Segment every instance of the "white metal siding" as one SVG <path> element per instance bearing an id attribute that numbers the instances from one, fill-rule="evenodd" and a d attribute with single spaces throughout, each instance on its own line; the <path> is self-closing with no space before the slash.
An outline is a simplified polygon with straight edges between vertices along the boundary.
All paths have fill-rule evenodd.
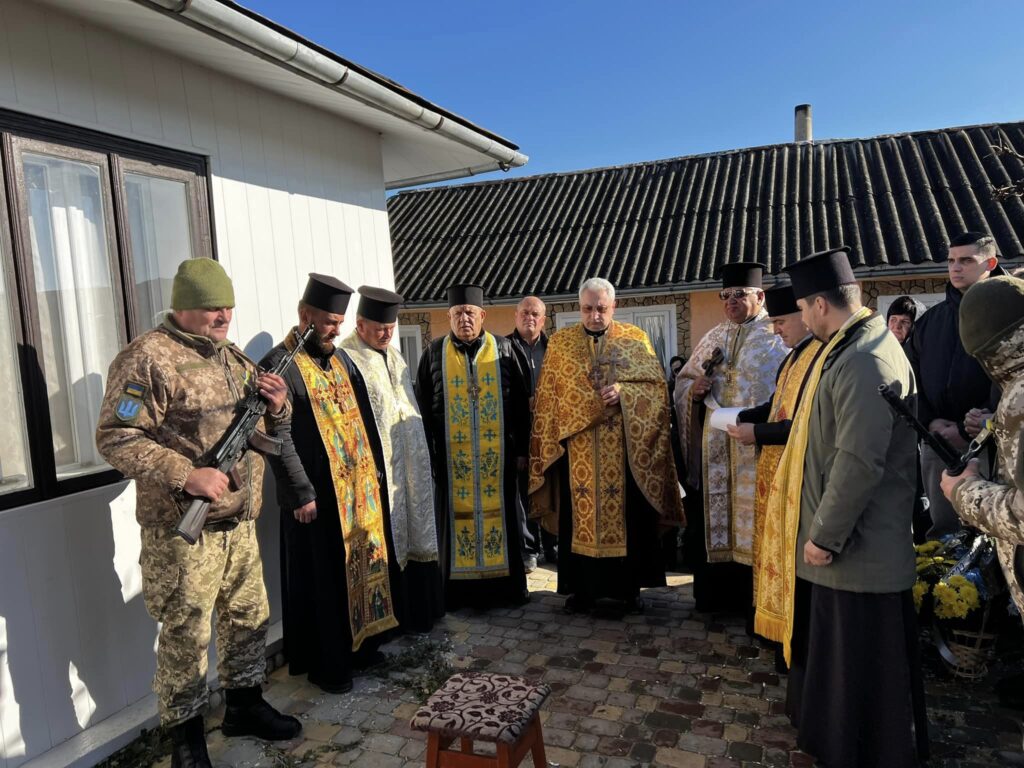
<path id="1" fill-rule="evenodd" d="M 374 132 L 23 0 L 0 0 L 0 107 L 208 156 L 211 164 L 211 195 L 218 255 L 234 281 L 238 301 L 232 336 L 253 355 L 262 355 L 295 321 L 295 306 L 309 271 L 332 273 L 355 287 L 364 282 L 387 287 L 394 286 L 379 137 Z M 123 554 L 138 545 L 131 494 L 118 499 L 125 486 L 120 485 L 0 514 L 0 714 L 0 768 L 13 768 L 80 732 L 79 717 L 95 708 L 87 722 L 96 724 L 149 694 L 156 626 L 147 615 Z M 266 581 L 277 616 L 279 588 L 275 512 L 267 508 L 261 527 Z M 81 681 L 76 712 L 68 665 L 73 664 Z"/>

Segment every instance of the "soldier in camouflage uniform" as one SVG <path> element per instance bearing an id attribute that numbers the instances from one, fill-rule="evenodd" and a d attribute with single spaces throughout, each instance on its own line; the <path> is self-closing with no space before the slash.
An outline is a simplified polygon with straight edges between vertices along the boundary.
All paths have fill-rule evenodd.
<path id="1" fill-rule="evenodd" d="M 955 477 L 943 473 L 942 489 L 964 522 L 985 532 L 995 539 L 998 558 L 1018 610 L 1024 617 L 1024 280 L 1008 276 L 991 278 L 975 285 L 965 295 L 960 306 L 960 335 L 966 351 L 977 358 L 988 374 L 1003 391 L 992 421 L 998 452 L 998 469 L 995 481 L 986 481 L 978 473 L 977 462 L 972 462 L 962 475 Z M 1017 676 L 1016 691 L 1010 693 L 1020 706 L 1024 678 Z M 1016 686 L 1011 683 L 1001 687 L 1009 691 Z"/>
<path id="2" fill-rule="evenodd" d="M 283 379 L 271 374 L 258 374 L 255 365 L 226 338 L 234 304 L 233 285 L 221 266 L 211 259 L 188 259 L 180 265 L 172 286 L 171 313 L 159 327 L 136 338 L 111 364 L 96 436 L 97 448 L 112 466 L 136 482 L 137 518 L 141 526 L 143 593 L 148 612 L 160 625 L 155 684 L 162 724 L 170 729 L 174 745 L 173 768 L 204 768 L 209 766 L 201 711 L 207 703 L 207 660 L 212 612 L 217 609 L 218 672 L 228 702 L 222 731 L 227 735 L 252 735 L 272 740 L 293 738 L 302 730 L 298 719 L 281 715 L 263 700 L 260 684 L 264 680 L 266 639 L 269 611 L 254 523 L 261 507 L 263 460 L 248 451 L 238 466 L 238 482 L 205 465 L 250 387 L 256 387 L 268 402 L 268 414 L 260 428 L 271 432 L 291 415 Z M 201 538 L 192 546 L 175 534 L 174 528 L 194 496 L 213 501 Z"/>

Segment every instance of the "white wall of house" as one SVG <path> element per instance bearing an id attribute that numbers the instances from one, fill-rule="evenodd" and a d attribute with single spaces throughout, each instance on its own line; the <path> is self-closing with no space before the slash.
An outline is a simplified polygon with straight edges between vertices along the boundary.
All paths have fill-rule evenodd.
<path id="1" fill-rule="evenodd" d="M 393 280 L 379 136 L 352 123 L 267 92 L 23 0 L 0 0 L 0 107 L 209 157 L 217 255 L 233 278 L 238 300 L 232 337 L 255 357 L 262 354 L 293 324 L 295 305 L 309 271 L 330 273 L 355 286 L 365 283 L 391 287 Z M 150 691 L 156 628 L 143 607 L 137 561 L 139 544 L 131 486 L 120 484 L 0 513 L 0 768 L 13 768 L 146 697 Z M 276 512 L 268 507 L 261 525 L 266 580 L 279 617 Z"/>

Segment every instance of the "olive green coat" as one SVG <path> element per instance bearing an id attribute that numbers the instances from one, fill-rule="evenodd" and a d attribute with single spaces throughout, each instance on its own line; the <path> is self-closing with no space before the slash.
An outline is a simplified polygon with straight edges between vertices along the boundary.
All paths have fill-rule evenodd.
<path id="1" fill-rule="evenodd" d="M 853 328 L 828 357 L 812 403 L 803 480 L 797 558 L 797 576 L 828 588 L 855 592 L 888 593 L 910 589 L 915 581 L 915 558 L 911 528 L 916 486 L 917 434 L 894 414 L 878 393 L 878 385 L 885 384 L 916 406 L 916 386 L 910 365 L 897 339 L 888 331 L 884 319 L 875 315 Z M 831 564 L 816 567 L 804 563 L 803 550 L 808 539 L 835 553 Z"/>

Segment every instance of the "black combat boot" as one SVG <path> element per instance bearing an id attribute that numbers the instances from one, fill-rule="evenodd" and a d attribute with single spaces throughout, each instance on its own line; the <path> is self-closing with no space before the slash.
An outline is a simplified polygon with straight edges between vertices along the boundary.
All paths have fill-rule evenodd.
<path id="1" fill-rule="evenodd" d="M 226 689 L 226 708 L 221 730 L 225 736 L 241 736 L 248 735 L 270 741 L 289 740 L 298 736 L 302 729 L 301 723 L 294 717 L 281 714 L 263 699 L 261 687 L 255 686 L 245 688 Z"/>
<path id="2" fill-rule="evenodd" d="M 171 764 L 172 768 L 212 768 L 212 764 L 208 755 L 202 716 L 197 715 L 169 729 L 172 742 L 172 757 Z"/>

